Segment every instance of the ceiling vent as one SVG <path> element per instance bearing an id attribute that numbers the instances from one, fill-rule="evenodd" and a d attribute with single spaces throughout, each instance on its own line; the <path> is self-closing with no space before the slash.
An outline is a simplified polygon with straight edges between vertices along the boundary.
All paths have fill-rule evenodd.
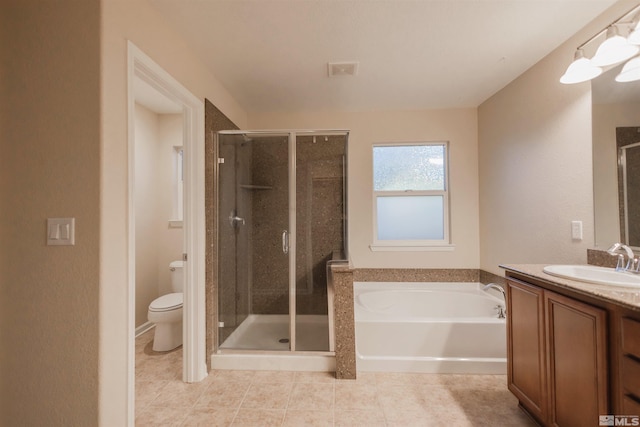
<path id="1" fill-rule="evenodd" d="M 329 62 L 328 65 L 328 77 L 349 76 L 353 76 L 357 75 L 358 70 L 359 62 Z"/>

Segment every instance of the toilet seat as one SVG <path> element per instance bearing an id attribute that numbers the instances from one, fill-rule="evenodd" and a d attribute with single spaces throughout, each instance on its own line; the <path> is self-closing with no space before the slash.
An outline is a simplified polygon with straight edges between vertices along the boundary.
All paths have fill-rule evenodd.
<path id="1" fill-rule="evenodd" d="M 171 293 L 160 297 L 151 302 L 149 306 L 149 312 L 163 312 L 170 311 L 182 308 L 183 304 L 183 293 Z"/>

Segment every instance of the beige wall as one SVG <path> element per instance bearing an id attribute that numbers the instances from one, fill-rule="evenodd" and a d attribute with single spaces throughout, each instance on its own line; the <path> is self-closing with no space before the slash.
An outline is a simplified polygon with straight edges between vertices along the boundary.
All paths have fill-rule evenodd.
<path id="1" fill-rule="evenodd" d="M 254 129 L 294 128 L 301 129 L 350 129 L 348 151 L 349 243 L 351 259 L 356 268 L 478 268 L 479 261 L 478 185 L 477 114 L 476 109 L 414 111 L 299 114 L 295 113 L 263 114 L 250 114 L 249 125 Z M 451 252 L 372 252 L 369 247 L 373 243 L 372 146 L 376 143 L 414 142 L 419 141 L 450 141 L 450 187 L 451 235 L 455 250 Z"/>
<path id="2" fill-rule="evenodd" d="M 68 1 L 10 0 L 0 2 L 0 54 L 1 70 L 0 123 L 2 147 L 0 158 L 0 220 L 0 273 L 0 424 L 8 426 L 89 426 L 98 424 L 99 362 L 99 227 L 101 216 L 99 200 L 100 170 L 100 2 L 96 0 Z M 46 221 L 47 217 L 74 217 L 76 226 L 75 246 L 46 246 Z"/>
<path id="3" fill-rule="evenodd" d="M 575 48 L 632 7 L 635 2 L 621 1 L 573 37 L 479 107 L 479 136 L 481 269 L 500 274 L 499 263 L 586 263 L 586 249 L 594 245 L 591 127 L 591 95 L 589 83 L 562 86 L 558 80 L 572 60 Z M 580 242 L 571 240 L 571 220 L 584 221 L 584 239 Z"/>
<path id="4" fill-rule="evenodd" d="M 100 155 L 101 181 L 99 194 L 101 198 L 101 214 L 106 220 L 100 223 L 100 235 L 105 236 L 101 241 L 100 256 L 100 423 L 106 426 L 125 425 L 127 418 L 126 400 L 127 380 L 127 314 L 128 302 L 127 279 L 127 199 L 127 40 L 131 41 L 195 95 L 201 99 L 208 98 L 221 110 L 241 127 L 246 127 L 246 114 L 196 56 L 180 35 L 173 31 L 145 0 L 104 0 L 102 4 L 101 25 L 102 29 L 101 52 L 102 67 L 101 98 L 102 119 L 101 128 L 102 149 Z"/>
<path id="5" fill-rule="evenodd" d="M 183 234 L 181 228 L 169 228 L 168 223 L 172 216 L 173 204 L 174 146 L 182 146 L 182 116 L 171 114 L 157 114 L 136 103 L 135 120 L 135 197 L 136 295 L 135 327 L 139 327 L 147 322 L 149 304 L 159 296 L 171 292 L 169 264 L 172 260 L 180 259 L 183 246 Z"/>
<path id="6" fill-rule="evenodd" d="M 620 241 L 620 225 L 618 191 L 618 176 L 616 138 L 615 127 L 632 127 L 640 125 L 640 104 L 635 103 L 619 104 L 593 104 L 593 147 L 594 159 L 593 163 L 594 171 L 594 201 L 595 223 L 595 243 L 598 248 L 606 249 L 614 243 Z"/>

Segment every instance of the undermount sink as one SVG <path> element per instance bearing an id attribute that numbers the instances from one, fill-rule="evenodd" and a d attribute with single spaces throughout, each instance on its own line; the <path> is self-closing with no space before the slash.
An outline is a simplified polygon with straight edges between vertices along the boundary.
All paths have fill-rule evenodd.
<path id="1" fill-rule="evenodd" d="M 543 268 L 544 272 L 551 275 L 568 279 L 590 283 L 605 285 L 618 286 L 636 288 L 640 288 L 640 275 L 636 275 L 632 273 L 618 272 L 612 268 L 600 267 L 588 265 L 551 265 Z"/>

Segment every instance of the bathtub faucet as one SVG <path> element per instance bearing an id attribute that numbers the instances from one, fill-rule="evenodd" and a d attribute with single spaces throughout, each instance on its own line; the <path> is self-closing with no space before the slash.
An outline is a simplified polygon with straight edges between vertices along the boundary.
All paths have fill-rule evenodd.
<path id="1" fill-rule="evenodd" d="M 502 293 L 505 303 L 506 305 L 506 294 L 504 288 L 500 285 L 493 283 L 491 283 L 484 286 L 483 286 L 482 290 L 486 291 L 490 289 L 494 289 Z M 506 309 L 503 305 L 499 304 L 495 308 L 498 312 L 498 318 L 503 320 L 506 316 Z"/>
<path id="2" fill-rule="evenodd" d="M 502 293 L 504 301 L 506 302 L 506 294 L 504 289 L 502 286 L 495 283 L 490 283 L 484 286 L 483 286 L 482 290 L 485 290 L 494 289 Z"/>

